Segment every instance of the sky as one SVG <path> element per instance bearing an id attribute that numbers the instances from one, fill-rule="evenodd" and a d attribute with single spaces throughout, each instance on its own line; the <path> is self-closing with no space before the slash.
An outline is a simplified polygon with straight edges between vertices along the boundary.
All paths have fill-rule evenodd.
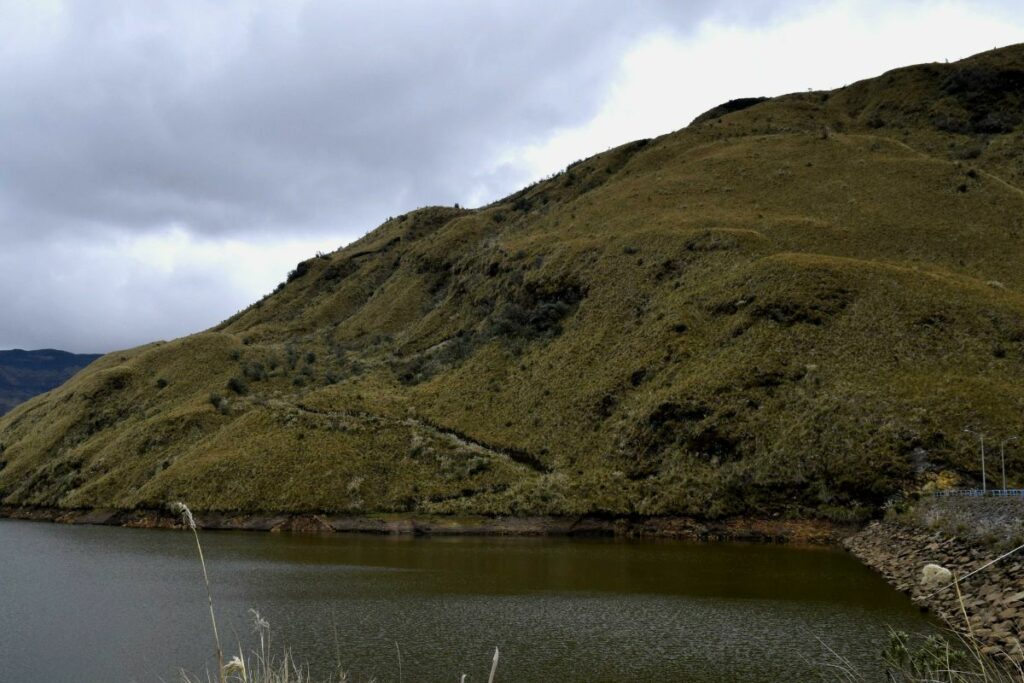
<path id="1" fill-rule="evenodd" d="M 344 246 L 390 217 L 424 205 L 485 205 L 576 160 L 626 142 L 678 130 L 702 112 L 729 99 L 837 87 L 912 63 L 952 60 L 1024 40 L 1024 10 L 1018 0 L 650 1 L 593 0 L 263 1 L 0 0 L 0 348 L 58 348 L 79 352 L 104 352 L 208 329 L 273 289 L 300 260 Z"/>

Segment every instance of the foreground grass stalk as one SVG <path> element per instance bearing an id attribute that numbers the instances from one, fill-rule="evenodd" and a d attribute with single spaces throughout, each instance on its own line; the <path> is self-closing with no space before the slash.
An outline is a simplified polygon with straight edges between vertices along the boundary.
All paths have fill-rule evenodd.
<path id="1" fill-rule="evenodd" d="M 967 634 L 954 631 L 948 637 L 929 636 L 918 645 L 912 645 L 910 637 L 904 633 L 891 631 L 889 644 L 882 655 L 886 683 L 1024 683 L 1024 671 L 1019 663 L 1008 659 L 996 659 L 982 652 L 980 643 Z M 819 679 L 831 683 L 867 683 L 869 679 L 850 662 L 833 651 L 826 645 L 827 659 L 819 664 Z"/>
<path id="2" fill-rule="evenodd" d="M 255 631 L 259 638 L 259 650 L 247 659 L 240 644 L 238 654 L 225 664 L 217 624 L 208 573 L 195 519 L 190 509 L 184 503 L 178 502 L 171 505 L 172 510 L 193 533 L 202 569 L 217 657 L 217 683 L 314 683 L 307 665 L 298 665 L 286 647 L 280 659 L 272 655 L 270 640 L 270 624 L 254 609 L 250 609 Z M 339 661 L 333 674 L 322 683 L 348 683 L 350 679 L 347 673 L 342 669 Z M 496 646 L 493 658 L 488 683 L 494 683 L 500 653 Z M 399 643 L 395 641 L 398 663 L 399 683 L 404 681 L 402 655 Z M 182 671 L 181 676 L 182 683 L 203 683 L 199 678 Z M 337 654 L 337 632 L 335 628 L 335 645 Z M 462 674 L 461 683 L 466 683 L 466 675 Z M 208 674 L 206 683 L 210 683 Z"/>
<path id="3" fill-rule="evenodd" d="M 193 533 L 195 540 L 202 569 L 208 600 L 209 610 L 216 650 L 219 683 L 226 683 L 225 668 L 222 649 L 219 637 L 208 574 L 195 520 L 189 508 L 182 502 L 173 504 L 172 509 L 181 516 L 183 523 L 187 525 Z"/>
<path id="4" fill-rule="evenodd" d="M 947 624 L 949 635 L 945 637 L 935 635 L 925 638 L 919 646 L 912 646 L 908 634 L 890 630 L 890 641 L 882 656 L 887 683 L 1024 683 L 1024 669 L 1021 662 L 1004 652 L 991 656 L 983 651 L 983 644 L 976 635 L 967 615 L 959 580 L 955 577 L 953 582 L 965 624 L 965 630 L 959 630 L 951 623 Z M 823 642 L 828 657 L 818 665 L 822 680 L 847 683 L 861 683 L 867 680 L 850 661 L 842 657 Z"/>
<path id="5" fill-rule="evenodd" d="M 496 646 L 495 651 L 493 658 L 492 666 L 489 677 L 488 683 L 494 683 L 499 657 L 499 650 Z"/>

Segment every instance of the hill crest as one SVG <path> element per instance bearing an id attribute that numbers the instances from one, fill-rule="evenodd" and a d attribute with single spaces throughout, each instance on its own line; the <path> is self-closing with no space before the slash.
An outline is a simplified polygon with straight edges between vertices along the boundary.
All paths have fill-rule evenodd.
<path id="1" fill-rule="evenodd" d="M 563 172 L 480 209 L 429 207 L 392 219 L 346 248 L 300 262 L 278 290 L 208 332 L 105 356 L 63 387 L 26 403 L 0 421 L 0 496 L 5 504 L 77 507 L 154 507 L 176 498 L 206 510 L 515 514 L 697 515 L 776 514 L 849 520 L 872 514 L 893 498 L 950 479 L 980 476 L 964 426 L 1011 434 L 1024 407 L 1024 241 L 1024 127 L 1018 114 L 1024 97 L 1024 46 L 1014 46 L 955 63 L 907 67 L 830 92 L 792 94 L 706 117 L 659 139 L 632 143 L 575 163 Z M 1024 460 L 1011 453 L 1007 471 L 1024 476 Z"/>

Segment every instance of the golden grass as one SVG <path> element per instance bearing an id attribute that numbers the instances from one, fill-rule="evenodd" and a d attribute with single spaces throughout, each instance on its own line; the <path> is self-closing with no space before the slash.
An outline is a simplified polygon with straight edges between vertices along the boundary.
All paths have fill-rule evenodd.
<path id="1" fill-rule="evenodd" d="M 1021 125 L 1002 133 L 953 132 L 935 127 L 938 115 L 970 117 L 974 101 L 949 86 L 973 68 L 998 74 L 1024 65 L 1024 48 L 1018 46 L 956 64 L 915 66 L 835 91 L 782 97 L 659 138 L 601 153 L 497 203 L 475 210 L 432 207 L 394 218 L 344 250 L 308 261 L 301 276 L 211 331 L 109 355 L 60 389 L 28 402 L 0 420 L 0 500 L 8 504 L 77 507 L 154 507 L 184 496 L 199 509 L 474 514 L 781 514 L 857 520 L 919 482 L 920 471 L 937 467 L 977 478 L 973 442 L 961 433 L 966 423 L 995 434 L 1015 430 L 1024 396 L 1024 236 Z M 1018 111 L 1014 90 L 1000 90 L 986 106 L 998 114 Z M 1008 466 L 1016 481 L 1024 472 L 1024 460 L 1014 455 Z M 966 144 L 980 145 L 979 155 L 965 158 Z"/>

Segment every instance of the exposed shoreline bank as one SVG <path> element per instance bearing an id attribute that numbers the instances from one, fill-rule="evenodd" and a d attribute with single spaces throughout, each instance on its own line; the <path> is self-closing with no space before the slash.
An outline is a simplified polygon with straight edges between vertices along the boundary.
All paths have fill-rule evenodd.
<path id="1" fill-rule="evenodd" d="M 701 541 L 735 541 L 837 545 L 857 531 L 856 527 L 839 525 L 821 520 L 790 520 L 743 518 L 704 520 L 686 517 L 612 518 L 592 516 L 538 517 L 455 517 L 410 514 L 340 515 L 321 513 L 269 513 L 261 514 L 206 512 L 195 512 L 197 525 L 202 529 L 313 533 L 361 533 L 398 535 L 493 536 L 598 536 L 628 538 L 656 538 Z M 180 528 L 180 520 L 167 510 L 131 510 L 67 509 L 46 507 L 0 506 L 0 518 L 40 521 L 69 524 L 118 526 L 132 528 Z"/>
<path id="2" fill-rule="evenodd" d="M 908 595 L 915 604 L 937 615 L 957 631 L 968 634 L 982 644 L 982 652 L 996 657 L 1005 655 L 1015 662 L 1024 661 L 1021 641 L 1024 637 L 1024 557 L 1014 556 L 983 569 L 982 568 L 1001 554 L 985 544 L 910 524 L 890 522 L 873 522 L 859 532 L 844 539 L 842 544 L 860 561 L 880 573 L 890 585 Z M 958 585 L 922 585 L 922 568 L 928 564 L 936 564 L 948 569 L 959 579 Z"/>

